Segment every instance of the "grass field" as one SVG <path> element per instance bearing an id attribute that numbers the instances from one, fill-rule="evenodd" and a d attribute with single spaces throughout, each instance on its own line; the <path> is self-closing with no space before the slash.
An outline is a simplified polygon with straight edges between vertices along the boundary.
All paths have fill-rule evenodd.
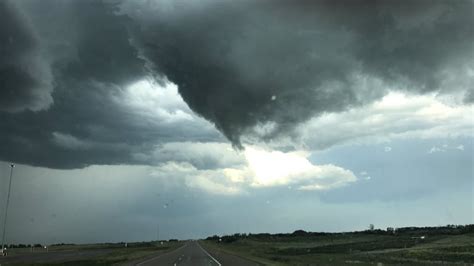
<path id="1" fill-rule="evenodd" d="M 202 245 L 208 248 L 211 252 L 222 251 L 252 260 L 263 265 L 401 265 L 474 265 L 474 225 L 461 226 L 431 227 L 420 228 L 410 227 L 395 230 L 377 230 L 341 233 L 315 233 L 298 230 L 290 234 L 237 234 L 229 236 L 214 236 L 201 241 Z M 94 266 L 113 265 L 134 265 L 131 263 L 156 255 L 160 252 L 168 252 L 181 246 L 184 242 L 173 241 L 160 243 L 154 242 L 130 243 L 124 248 L 124 243 L 110 244 L 70 245 L 50 246 L 47 254 L 44 248 L 38 248 L 33 252 L 27 248 L 10 249 L 8 259 L 20 258 L 20 260 L 10 262 L 0 259 L 0 265 L 90 265 Z"/>
<path id="2" fill-rule="evenodd" d="M 384 231 L 375 232 L 361 232 L 329 234 L 317 234 L 312 233 L 271 235 L 267 234 L 253 235 L 237 235 L 219 238 L 208 238 L 203 244 L 215 249 L 248 258 L 265 265 L 398 265 L 402 264 L 409 265 L 431 265 L 435 264 L 452 265 L 474 265 L 474 232 L 440 233 L 435 231 L 429 232 L 419 230 L 414 232 L 389 234 Z"/>
<path id="3" fill-rule="evenodd" d="M 118 244 L 101 244 L 79 245 L 69 245 L 53 246 L 49 247 L 47 252 L 44 248 L 35 248 L 32 253 L 31 248 L 18 248 L 10 249 L 8 258 L 11 259 L 19 257 L 25 257 L 23 261 L 4 262 L 5 265 L 26 265 L 30 266 L 35 265 L 66 265 L 70 266 L 75 265 L 89 265 L 93 266 L 116 265 L 128 265 L 128 263 L 136 261 L 146 257 L 155 255 L 160 252 L 168 252 L 182 246 L 183 242 L 174 241 L 170 242 L 165 242 L 161 243 L 154 242 L 129 243 L 127 247 L 122 243 Z M 41 255 L 37 257 L 29 258 L 33 255 Z M 2 262 L 0 259 L 0 266 Z"/>

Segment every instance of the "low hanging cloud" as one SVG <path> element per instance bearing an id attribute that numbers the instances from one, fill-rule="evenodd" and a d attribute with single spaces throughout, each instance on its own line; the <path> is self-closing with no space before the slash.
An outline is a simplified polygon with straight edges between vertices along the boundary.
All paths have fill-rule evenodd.
<path id="1" fill-rule="evenodd" d="M 157 163 L 170 161 L 181 162 L 185 162 L 189 163 L 198 169 L 217 169 L 222 168 L 237 167 L 245 164 L 245 158 L 244 154 L 233 149 L 228 143 L 218 142 L 171 142 L 157 146 L 148 159 Z"/>
<path id="2" fill-rule="evenodd" d="M 275 125 L 260 139 L 267 140 L 280 135 L 288 135 L 299 123 L 328 112 L 338 112 L 370 103 L 382 97 L 393 89 L 423 94 L 427 92 L 451 93 L 455 91 L 469 98 L 473 77 L 471 73 L 473 68 L 472 1 L 411 1 L 402 5 L 389 1 L 290 1 L 206 1 L 195 3 L 180 1 L 124 1 L 120 10 L 134 19 L 140 26 L 133 36 L 136 45 L 151 63 L 154 70 L 165 75 L 178 85 L 180 93 L 192 109 L 215 124 L 235 146 L 242 147 L 241 137 L 253 133 L 256 125 L 268 123 Z"/>

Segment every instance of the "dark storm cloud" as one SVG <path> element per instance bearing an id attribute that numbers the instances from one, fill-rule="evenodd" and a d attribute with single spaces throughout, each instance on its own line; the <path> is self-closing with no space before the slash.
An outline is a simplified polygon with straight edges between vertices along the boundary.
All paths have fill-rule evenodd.
<path id="1" fill-rule="evenodd" d="M 191 5 L 185 1 L 138 1 L 130 1 L 124 4 L 123 11 L 141 22 L 141 31 L 134 36 L 147 58 L 153 62 L 157 71 L 165 74 L 171 80 L 179 85 L 179 90 L 188 104 L 197 112 L 213 122 L 235 145 L 240 146 L 241 135 L 252 134 L 256 125 L 275 122 L 274 127 L 264 138 L 281 133 L 289 133 L 295 125 L 313 116 L 326 112 L 338 111 L 369 102 L 382 96 L 389 89 L 404 89 L 418 93 L 450 90 L 441 85 L 446 73 L 458 72 L 472 66 L 473 20 L 472 13 L 473 1 L 413 1 L 407 2 L 379 1 L 206 1 Z M 366 78 L 382 80 L 387 88 L 365 88 L 356 82 Z M 459 74 L 458 79 L 468 79 L 467 75 Z"/>
<path id="2" fill-rule="evenodd" d="M 1 1 L 0 6 L 0 111 L 18 111 L 26 109 L 36 110 L 45 108 L 51 104 L 52 100 L 50 95 L 51 89 L 51 78 L 48 64 L 41 60 L 39 52 L 38 41 L 25 19 L 10 1 Z"/>
<path id="3" fill-rule="evenodd" d="M 292 133 L 293 126 L 325 112 L 335 112 L 368 103 L 383 96 L 389 89 L 402 89 L 418 93 L 437 91 L 447 94 L 452 88 L 443 83 L 446 75 L 460 82 L 456 89 L 463 91 L 471 84 L 466 69 L 472 69 L 472 1 L 414 1 L 401 3 L 386 1 L 206 1 L 199 2 L 177 1 L 21 0 L 13 6 L 4 1 L 0 5 L 0 70 L 2 96 L 0 100 L 0 159 L 57 168 L 71 168 L 94 164 L 149 163 L 148 158 L 157 144 L 185 141 L 222 141 L 220 135 L 196 122 L 172 124 L 160 120 L 150 121 L 145 114 L 132 112 L 117 101 L 131 84 L 151 76 L 164 85 L 166 78 L 178 85 L 180 94 L 193 110 L 214 124 L 238 148 L 243 137 L 256 136 L 258 141 Z M 472 94 L 466 93 L 466 102 L 470 102 Z"/>
<path id="4" fill-rule="evenodd" d="M 151 123 L 144 118 L 132 112 L 115 99 L 122 97 L 127 86 L 146 77 L 145 63 L 138 55 L 136 49 L 130 45 L 127 27 L 131 22 L 127 17 L 116 15 L 115 5 L 96 1 L 23 1 L 19 4 L 28 15 L 40 36 L 44 37 L 44 56 L 50 58 L 55 81 L 53 93 L 54 103 L 49 109 L 37 112 L 27 111 L 16 113 L 0 112 L 0 160 L 57 168 L 76 168 L 94 164 L 126 164 L 149 163 L 140 159 L 135 155 L 151 153 L 157 143 L 172 141 L 217 139 L 216 133 L 209 133 L 207 128 L 196 128 L 196 123 L 174 125 Z"/>
<path id="5" fill-rule="evenodd" d="M 138 78 L 140 74 L 135 70 L 140 63 L 129 44 L 118 17 L 109 13 L 101 2 L 83 1 L 71 1 L 55 8 L 55 1 L 32 1 L 28 7 L 54 19 L 47 21 L 38 21 L 39 31 L 49 30 L 58 33 L 62 33 L 56 46 L 47 48 L 52 55 L 56 49 L 65 55 L 55 61 L 53 65 L 55 84 L 53 95 L 55 102 L 48 110 L 37 112 L 24 112 L 17 114 L 1 113 L 2 148 L 0 153 L 1 159 L 58 168 L 82 167 L 97 162 L 103 164 L 128 160 L 126 133 L 121 133 L 118 128 L 125 130 L 126 124 L 121 122 L 124 118 L 112 119 L 117 114 L 117 109 L 108 99 L 115 84 L 121 84 L 127 80 Z M 105 149 L 94 143 L 90 149 L 71 150 L 55 141 L 55 131 L 87 139 L 91 138 L 98 142 L 110 143 Z M 104 127 L 108 131 L 116 130 L 120 133 L 88 136 L 88 129 L 96 126 Z M 75 10 L 66 16 L 53 16 L 68 10 Z M 100 82 L 108 85 L 108 91 L 96 86 Z M 129 72 L 125 74 L 124 65 L 129 65 Z M 113 145 L 119 139 L 124 143 L 117 145 Z M 47 44 L 54 43 L 49 39 Z M 38 19 L 33 16 L 32 20 Z"/>

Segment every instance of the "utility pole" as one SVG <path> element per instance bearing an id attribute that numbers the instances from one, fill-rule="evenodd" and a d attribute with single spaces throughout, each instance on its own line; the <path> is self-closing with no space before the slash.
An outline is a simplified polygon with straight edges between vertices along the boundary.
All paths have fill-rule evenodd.
<path id="1" fill-rule="evenodd" d="M 5 237 L 7 220 L 9 204 L 10 196 L 12 181 L 13 168 L 16 166 L 12 163 L 11 165 L 10 163 L 10 173 L 8 190 L 6 203 L 4 219 L 3 224 L 2 244 L 2 255 L 6 255 L 4 254 L 5 250 L 4 248 L 5 242 Z"/>
<path id="2" fill-rule="evenodd" d="M 156 239 L 159 243 L 159 222 L 157 222 L 157 230 Z"/>

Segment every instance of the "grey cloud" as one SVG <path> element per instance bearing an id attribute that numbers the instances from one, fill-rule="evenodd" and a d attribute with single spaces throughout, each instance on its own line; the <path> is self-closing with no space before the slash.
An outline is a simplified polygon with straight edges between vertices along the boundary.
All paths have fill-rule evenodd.
<path id="1" fill-rule="evenodd" d="M 467 103 L 471 104 L 474 103 L 474 87 L 466 93 L 464 97 L 464 102 Z"/>
<path id="2" fill-rule="evenodd" d="M 157 147 L 151 155 L 153 157 L 150 159 L 159 162 L 173 161 L 180 162 L 186 162 L 190 163 L 195 167 L 199 169 L 207 169 L 226 168 L 242 166 L 246 164 L 243 154 L 233 150 L 229 144 L 223 143 L 204 143 L 182 142 L 176 142 L 174 143 L 166 143 Z"/>
<path id="3" fill-rule="evenodd" d="M 178 85 L 180 94 L 193 111 L 210 121 L 237 147 L 241 146 L 243 137 L 250 136 L 259 141 L 271 141 L 282 136 L 291 138 L 297 125 L 323 113 L 340 111 L 369 103 L 385 95 L 388 89 L 404 89 L 419 93 L 430 91 L 449 93 L 451 89 L 441 82 L 446 75 L 462 84 L 455 88 L 462 91 L 470 85 L 468 71 L 455 71 L 472 67 L 472 2 L 416 1 L 397 6 L 389 1 L 297 1 L 206 1 L 195 3 L 180 1 L 131 1 L 23 0 L 14 3 L 24 15 L 24 19 L 5 1 L 1 5 L 2 18 L 9 26 L 2 22 L 0 43 L 8 43 L 11 36 L 15 37 L 15 46 L 6 46 L 0 66 L 8 72 L 8 78 L 23 82 L 25 86 L 17 86 L 15 97 L 2 97 L 0 111 L 1 159 L 58 168 L 74 168 L 92 164 L 153 163 L 154 146 L 170 142 L 223 142 L 222 136 L 212 128 L 195 121 L 169 124 L 159 120 L 150 122 L 150 117 L 126 108 L 116 100 L 132 84 L 151 75 L 161 84 L 167 79 Z M 203 168 L 219 165 L 212 158 L 194 164 Z M 26 71 L 21 63 L 12 59 L 24 57 L 29 67 Z M 39 75 L 49 69 L 53 77 Z M 5 111 L 26 110 L 17 114 Z"/>
<path id="4" fill-rule="evenodd" d="M 381 100 L 365 107 L 335 114 L 330 114 L 311 119 L 297 127 L 300 139 L 292 143 L 298 143 L 308 149 L 315 150 L 323 150 L 342 145 L 367 144 L 373 144 L 398 139 L 431 139 L 446 138 L 473 137 L 472 106 L 459 106 L 445 102 L 438 97 L 430 96 L 408 96 L 398 93 L 393 93 L 388 95 Z"/>
<path id="5" fill-rule="evenodd" d="M 151 123 L 116 100 L 126 88 L 135 82 L 144 79 L 148 74 L 143 60 L 139 58 L 138 53 L 130 43 L 127 33 L 128 18 L 114 14 L 114 5 L 98 1 L 52 1 L 21 1 L 19 5 L 29 17 L 40 35 L 45 37 L 44 45 L 45 53 L 51 61 L 55 81 L 53 94 L 54 104 L 47 109 L 35 112 L 29 110 L 17 113 L 0 112 L 0 147 L 0 158 L 7 161 L 54 168 L 78 168 L 93 164 L 131 164 L 156 163 L 137 159 L 134 155 L 139 153 L 150 154 L 156 144 L 177 141 L 199 141 L 222 140 L 221 134 L 199 121 L 188 121 L 181 123 Z M 43 15 L 47 20 L 37 14 Z"/>
<path id="6" fill-rule="evenodd" d="M 288 134 L 295 125 L 321 113 L 339 111 L 370 102 L 384 95 L 388 89 L 402 89 L 419 93 L 437 91 L 448 93 L 451 89 L 440 86 L 444 76 L 472 66 L 473 43 L 471 1 L 413 1 L 402 4 L 391 1 L 239 1 L 205 1 L 197 5 L 184 2 L 159 2 L 129 1 L 124 4 L 122 10 L 141 24 L 140 32 L 135 34 L 135 40 L 147 58 L 154 63 L 156 71 L 163 73 L 171 80 L 179 85 L 180 92 L 191 108 L 213 122 L 236 146 L 240 146 L 241 135 L 253 133 L 253 127 L 263 122 L 276 122 L 276 127 L 266 137 L 270 138 L 281 133 Z M 367 91 L 353 83 L 359 76 L 383 80 L 390 86 Z M 466 75 L 458 74 L 457 80 L 473 79 Z"/>
<path id="7" fill-rule="evenodd" d="M 7 0 L 0 3 L 0 92 L 2 96 L 0 98 L 0 111 L 18 112 L 26 109 L 37 110 L 47 108 L 52 102 L 51 92 L 52 88 L 51 82 L 52 78 L 48 63 L 42 58 L 38 40 L 29 25 L 27 21 L 14 4 Z"/>
<path id="8" fill-rule="evenodd" d="M 155 152 L 155 146 L 160 143 L 187 141 L 224 141 L 217 131 L 205 126 L 199 121 L 189 121 L 173 124 L 152 124 L 112 100 L 110 93 L 117 93 L 117 88 L 82 82 L 73 86 L 67 87 L 57 86 L 54 91 L 55 103 L 48 111 L 34 112 L 24 112 L 16 114 L 0 112 L 0 130 L 2 137 L 0 141 L 0 159 L 26 164 L 56 168 L 78 168 L 93 164 L 156 164 L 161 162 L 156 160 L 144 160 L 135 156 L 140 153 L 149 156 Z"/>
<path id="9" fill-rule="evenodd" d="M 80 140 L 73 136 L 68 134 L 64 134 L 60 132 L 54 132 L 52 133 L 53 141 L 54 143 L 61 147 L 72 150 L 76 150 L 89 149 L 91 146 L 91 144 L 85 141 Z"/>

